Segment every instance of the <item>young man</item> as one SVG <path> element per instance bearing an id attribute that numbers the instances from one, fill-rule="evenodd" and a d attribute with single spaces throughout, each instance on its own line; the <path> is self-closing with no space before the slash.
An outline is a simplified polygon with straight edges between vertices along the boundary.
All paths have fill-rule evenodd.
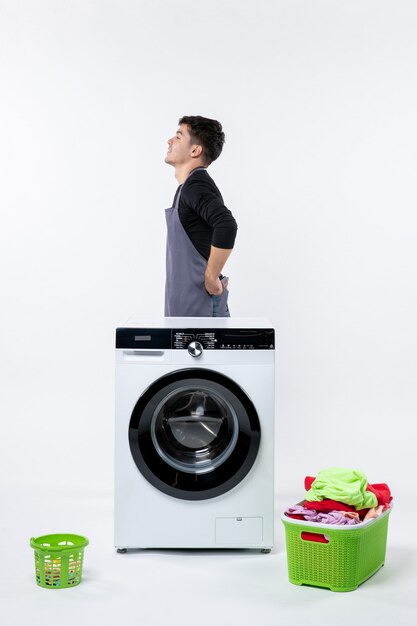
<path id="1" fill-rule="evenodd" d="M 167 230 L 165 309 L 165 316 L 184 317 L 229 317 L 227 279 L 221 273 L 234 245 L 237 229 L 237 224 L 231 213 L 225 206 L 220 192 L 206 169 L 221 153 L 225 139 L 221 124 L 217 121 L 199 116 L 184 116 L 179 121 L 179 126 L 175 136 L 168 140 L 168 150 L 164 161 L 173 166 L 179 186 L 174 197 L 173 207 L 166 210 Z"/>

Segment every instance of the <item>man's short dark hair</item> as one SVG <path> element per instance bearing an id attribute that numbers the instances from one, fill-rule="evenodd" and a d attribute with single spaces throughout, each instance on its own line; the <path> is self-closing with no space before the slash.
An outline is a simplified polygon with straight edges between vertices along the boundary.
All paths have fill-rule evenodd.
<path id="1" fill-rule="evenodd" d="M 187 125 L 192 141 L 201 145 L 203 149 L 203 157 L 204 161 L 207 166 L 220 156 L 225 140 L 225 135 L 222 129 L 222 125 L 218 121 L 200 116 L 183 116 L 179 121 L 179 125 L 183 124 Z"/>

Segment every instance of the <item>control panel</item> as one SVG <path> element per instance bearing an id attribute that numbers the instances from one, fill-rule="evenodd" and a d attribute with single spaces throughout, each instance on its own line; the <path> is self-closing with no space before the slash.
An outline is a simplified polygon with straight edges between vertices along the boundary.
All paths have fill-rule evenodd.
<path id="1" fill-rule="evenodd" d="M 199 345 L 205 350 L 236 350 L 240 351 L 253 350 L 270 350 L 275 348 L 275 334 L 274 329 L 266 328 L 257 329 L 241 328 L 234 329 L 228 328 L 205 329 L 187 328 L 183 329 L 133 328 L 117 328 L 116 333 L 116 348 L 165 349 L 188 350 L 190 344 Z"/>
<path id="2" fill-rule="evenodd" d="M 201 344 L 204 349 L 216 349 L 216 338 L 214 332 L 203 332 L 177 331 L 173 330 L 173 348 L 178 349 L 187 349 L 190 343 L 197 342 Z"/>
<path id="3" fill-rule="evenodd" d="M 264 349 L 274 349 L 275 345 L 274 334 L 274 329 L 224 329 L 202 330 L 198 331 L 194 330 L 179 330 L 173 329 L 173 348 L 178 349 L 186 349 L 191 342 L 198 342 L 202 345 L 204 349 L 219 350 L 241 350 Z"/>

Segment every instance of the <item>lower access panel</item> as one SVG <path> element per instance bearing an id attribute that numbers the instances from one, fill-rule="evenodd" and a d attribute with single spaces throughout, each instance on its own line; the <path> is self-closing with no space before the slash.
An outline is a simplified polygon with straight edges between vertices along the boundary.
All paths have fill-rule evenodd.
<path id="1" fill-rule="evenodd" d="M 232 518 L 216 518 L 215 542 L 219 545 L 233 545 L 246 546 L 261 545 L 263 541 L 263 517 L 234 517 Z"/>

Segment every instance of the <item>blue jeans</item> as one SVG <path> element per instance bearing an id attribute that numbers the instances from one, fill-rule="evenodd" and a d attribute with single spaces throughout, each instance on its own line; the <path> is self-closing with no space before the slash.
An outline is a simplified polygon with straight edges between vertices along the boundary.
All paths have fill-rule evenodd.
<path id="1" fill-rule="evenodd" d="M 211 295 L 212 303 L 212 317 L 219 317 L 219 308 L 220 296 Z M 230 317 L 230 313 L 228 307 L 229 306 L 226 306 L 226 310 L 225 317 Z"/>

